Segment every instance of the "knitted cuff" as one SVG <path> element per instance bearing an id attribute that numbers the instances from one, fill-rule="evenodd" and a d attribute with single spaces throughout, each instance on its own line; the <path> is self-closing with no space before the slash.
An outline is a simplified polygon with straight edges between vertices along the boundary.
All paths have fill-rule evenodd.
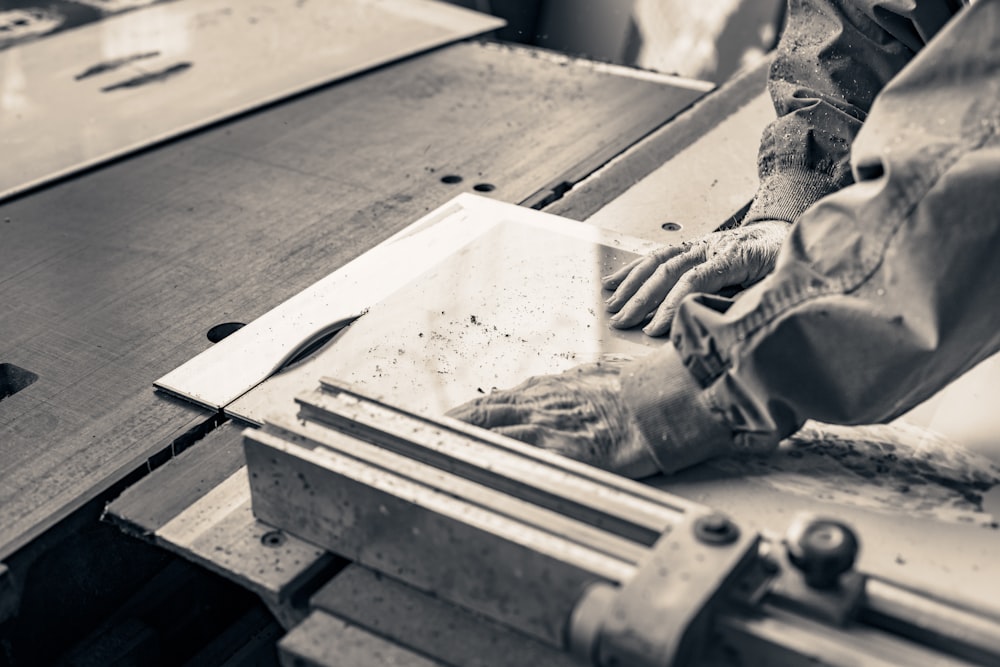
<path id="1" fill-rule="evenodd" d="M 840 185 L 828 174 L 796 168 L 791 168 L 774 174 L 762 180 L 754 200 L 744 219 L 744 225 L 761 220 L 781 220 L 793 223 L 800 214 L 821 198 L 840 189 Z"/>

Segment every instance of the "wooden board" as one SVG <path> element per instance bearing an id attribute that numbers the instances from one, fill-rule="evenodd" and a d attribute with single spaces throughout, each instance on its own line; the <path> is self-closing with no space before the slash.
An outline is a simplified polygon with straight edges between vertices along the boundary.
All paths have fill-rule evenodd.
<path id="1" fill-rule="evenodd" d="M 0 128 L 5 158 L 0 164 L 0 199 L 177 135 L 417 52 L 503 26 L 502 20 L 433 0 L 354 0 L 304 3 L 291 0 L 261 0 L 251 4 L 209 0 L 181 0 L 131 12 L 49 38 L 0 50 L 0 71 L 4 72 L 3 94 L 0 98 Z"/>
<path id="2" fill-rule="evenodd" d="M 212 345 L 204 334 L 220 322 L 249 322 L 446 201 L 482 181 L 496 185 L 491 197 L 519 202 L 592 155 L 596 146 L 627 146 L 658 126 L 700 92 L 598 71 L 584 61 L 538 57 L 532 51 L 461 42 L 354 78 L 104 167 L 0 205 L 0 364 L 12 364 L 38 376 L 35 382 L 0 403 L 0 560 L 106 489 L 211 415 L 152 393 L 151 382 Z M 461 184 L 442 183 L 445 174 L 463 175 Z"/>
<path id="3" fill-rule="evenodd" d="M 623 261 L 653 248 L 651 244 L 524 208 L 464 194 L 414 225 L 423 232 L 411 234 L 366 256 L 292 300 L 282 304 L 252 325 L 269 334 L 265 344 L 299 339 L 294 325 L 317 312 L 330 315 L 315 304 L 348 305 L 365 317 L 342 332 L 327 350 L 271 379 L 226 406 L 226 413 L 257 424 L 277 405 L 294 409 L 288 397 L 317 386 L 320 376 L 331 375 L 360 385 L 392 381 L 392 397 L 406 407 L 440 413 L 476 393 L 511 384 L 528 375 L 549 372 L 599 357 L 603 353 L 638 352 L 665 342 L 647 338 L 637 331 L 622 332 L 609 328 L 600 292 L 592 289 L 598 277 Z M 212 349 L 213 365 L 206 367 L 204 379 L 212 383 L 273 354 L 272 347 L 249 353 L 235 342 Z M 353 369 L 342 364 L 347 358 L 360 363 Z M 559 303 L 557 307 L 545 307 L 546 297 Z M 341 312 L 334 311 L 333 322 L 342 319 Z M 284 331 L 290 337 L 283 339 L 273 333 Z M 464 353 L 465 359 L 454 358 L 455 352 Z M 213 383 L 203 393 L 216 390 Z"/>

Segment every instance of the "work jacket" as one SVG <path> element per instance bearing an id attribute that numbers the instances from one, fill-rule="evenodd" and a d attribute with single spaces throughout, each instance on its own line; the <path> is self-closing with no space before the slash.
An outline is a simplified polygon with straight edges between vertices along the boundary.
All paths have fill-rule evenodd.
<path id="1" fill-rule="evenodd" d="M 948 1 L 793 0 L 768 83 L 779 118 L 765 130 L 759 158 L 760 188 L 744 224 L 768 218 L 794 222 L 773 273 L 735 299 L 692 294 L 677 311 L 669 345 L 630 366 L 623 377 L 623 393 L 662 470 L 669 472 L 725 452 L 770 450 L 809 419 L 838 424 L 882 423 L 897 417 L 1000 348 L 1000 0 L 980 0 L 966 9 Z"/>

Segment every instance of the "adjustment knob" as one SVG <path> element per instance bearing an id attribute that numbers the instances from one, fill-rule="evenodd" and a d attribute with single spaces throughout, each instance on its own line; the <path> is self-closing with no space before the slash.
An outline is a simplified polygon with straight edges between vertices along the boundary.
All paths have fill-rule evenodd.
<path id="1" fill-rule="evenodd" d="M 841 575 L 850 570 L 854 565 L 859 549 L 859 542 L 853 531 L 844 523 L 834 520 L 806 515 L 795 519 L 789 528 L 785 542 L 789 559 L 804 575 L 807 584 L 813 588 L 822 589 L 836 588 Z"/>

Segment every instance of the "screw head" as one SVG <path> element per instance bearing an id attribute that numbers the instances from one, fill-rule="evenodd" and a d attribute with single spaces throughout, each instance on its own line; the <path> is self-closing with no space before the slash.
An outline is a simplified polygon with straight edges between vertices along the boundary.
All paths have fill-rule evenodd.
<path id="1" fill-rule="evenodd" d="M 697 539 L 707 544 L 718 545 L 730 544 L 739 537 L 739 528 L 726 515 L 716 512 L 698 518 L 694 524 L 694 531 Z"/>
<path id="2" fill-rule="evenodd" d="M 818 589 L 836 588 L 841 575 L 853 568 L 859 549 L 859 542 L 854 532 L 844 523 L 831 519 L 819 518 L 806 515 L 795 520 L 789 529 L 785 542 L 789 560 L 804 574 L 807 584 Z"/>

